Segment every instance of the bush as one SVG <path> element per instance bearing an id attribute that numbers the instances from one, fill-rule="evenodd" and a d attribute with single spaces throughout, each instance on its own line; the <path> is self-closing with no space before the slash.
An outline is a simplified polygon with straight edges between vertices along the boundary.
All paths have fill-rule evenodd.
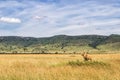
<path id="1" fill-rule="evenodd" d="M 94 66 L 99 65 L 104 66 L 109 65 L 103 62 L 93 61 L 87 61 L 81 62 L 78 60 L 75 61 L 70 61 L 66 64 L 68 65 L 75 66 Z"/>

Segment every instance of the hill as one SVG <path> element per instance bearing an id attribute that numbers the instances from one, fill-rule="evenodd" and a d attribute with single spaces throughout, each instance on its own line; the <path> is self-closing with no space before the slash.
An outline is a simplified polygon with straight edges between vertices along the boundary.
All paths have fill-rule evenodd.
<path id="1" fill-rule="evenodd" d="M 109 36 L 97 35 L 89 35 L 73 36 L 61 35 L 57 35 L 52 37 L 42 38 L 27 37 L 11 36 L 1 36 L 0 39 L 0 53 L 40 53 L 59 52 L 64 53 L 68 52 L 72 52 L 76 53 L 74 52 L 87 51 L 108 51 L 106 50 L 113 51 L 120 51 L 120 35 L 117 35 L 113 34 Z"/>

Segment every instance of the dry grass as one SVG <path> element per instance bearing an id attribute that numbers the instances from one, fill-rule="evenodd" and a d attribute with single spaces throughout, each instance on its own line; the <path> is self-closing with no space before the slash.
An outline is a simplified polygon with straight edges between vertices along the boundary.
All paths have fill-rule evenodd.
<path id="1" fill-rule="evenodd" d="M 89 63 L 90 62 L 88 62 L 90 65 L 86 65 L 86 63 L 82 62 L 83 60 L 81 55 L 62 55 L 58 54 L 54 55 L 46 54 L 47 55 L 42 54 L 38 55 L 39 54 L 33 55 L 26 55 L 20 54 L 18 55 L 0 55 L 0 80 L 120 80 L 120 54 L 93 54 L 91 55 L 94 61 Z M 75 62 L 77 59 L 80 63 L 80 66 L 68 65 L 69 62 Z M 110 64 L 105 66 L 103 65 L 98 65 L 99 63 Z M 96 61 L 97 63 L 97 64 L 93 62 Z M 92 66 L 93 65 L 95 66 Z"/>

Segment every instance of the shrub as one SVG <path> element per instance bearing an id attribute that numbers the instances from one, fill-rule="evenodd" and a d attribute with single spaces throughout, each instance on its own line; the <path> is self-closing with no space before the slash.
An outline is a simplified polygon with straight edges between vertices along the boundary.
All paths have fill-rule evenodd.
<path id="1" fill-rule="evenodd" d="M 66 64 L 68 65 L 75 66 L 94 66 L 98 65 L 99 67 L 99 65 L 101 66 L 105 66 L 109 65 L 103 62 L 93 61 L 87 61 L 81 62 L 78 60 L 74 61 L 70 61 Z"/>

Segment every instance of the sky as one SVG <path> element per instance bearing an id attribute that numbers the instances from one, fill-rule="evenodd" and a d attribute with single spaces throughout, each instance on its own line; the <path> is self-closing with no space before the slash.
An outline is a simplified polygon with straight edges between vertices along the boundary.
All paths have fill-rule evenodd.
<path id="1" fill-rule="evenodd" d="M 47 37 L 57 35 L 73 35 L 71 36 L 78 35 L 92 35 L 94 34 L 101 35 L 120 34 L 120 0 L 0 0 L 0 36 L 16 36 L 35 37 Z"/>

